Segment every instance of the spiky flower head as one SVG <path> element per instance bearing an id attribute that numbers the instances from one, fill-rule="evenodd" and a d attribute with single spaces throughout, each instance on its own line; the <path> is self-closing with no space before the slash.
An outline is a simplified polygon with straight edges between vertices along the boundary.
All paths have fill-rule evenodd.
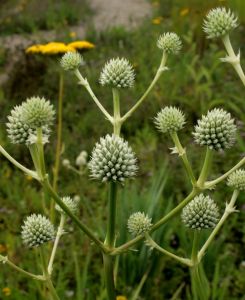
<path id="1" fill-rule="evenodd" d="M 23 119 L 23 105 L 25 102 L 22 105 L 16 106 L 12 109 L 9 116 L 8 117 L 8 121 L 6 125 L 7 129 L 8 136 L 13 144 L 24 144 L 28 145 L 33 143 L 33 137 L 37 136 L 37 132 L 36 127 L 30 124 L 25 122 Z M 43 142 L 47 141 L 50 134 L 50 130 L 49 126 L 45 125 L 46 126 L 42 126 L 43 136 Z"/>
<path id="2" fill-rule="evenodd" d="M 105 65 L 101 72 L 99 80 L 102 86 L 109 85 L 110 87 L 119 88 L 129 88 L 133 86 L 135 78 L 135 73 L 132 66 L 127 59 L 123 58 L 113 58 L 108 61 Z"/>
<path id="3" fill-rule="evenodd" d="M 240 190 L 240 191 L 245 190 L 245 170 L 243 169 L 239 169 L 230 174 L 229 178 L 228 176 L 227 185 L 235 189 Z"/>
<path id="4" fill-rule="evenodd" d="M 236 135 L 236 125 L 234 124 L 234 120 L 229 113 L 222 109 L 215 108 L 207 113 L 207 115 L 202 116 L 202 118 L 198 121 L 198 125 L 196 125 L 193 135 L 197 144 L 204 145 L 208 146 L 210 149 L 219 150 L 223 150 L 230 147 L 234 144 Z"/>
<path id="5" fill-rule="evenodd" d="M 63 202 L 69 209 L 73 214 L 76 214 L 78 211 L 79 200 L 78 202 L 76 199 L 72 199 L 71 197 L 67 196 L 66 197 L 62 197 L 61 199 Z M 56 203 L 55 208 L 59 213 L 65 213 L 61 207 L 57 204 Z"/>
<path id="6" fill-rule="evenodd" d="M 119 182 L 124 182 L 125 179 L 135 176 L 137 170 L 136 159 L 135 155 L 132 149 L 128 144 L 128 143 L 121 138 L 115 135 L 107 135 L 103 138 L 100 138 L 100 140 L 95 146 L 92 153 L 91 160 L 88 165 L 91 172 L 91 176 L 95 179 L 103 180 L 102 182 L 112 181 Z"/>
<path id="7" fill-rule="evenodd" d="M 208 196 L 206 196 L 202 194 L 196 196 L 190 203 L 186 205 L 182 211 L 181 218 L 184 225 L 192 229 L 195 229 L 200 230 L 205 229 L 214 228 L 218 222 L 219 218 L 219 210 L 217 206 L 213 200 Z"/>
<path id="8" fill-rule="evenodd" d="M 23 123 L 35 128 L 46 126 L 51 126 L 53 122 L 55 113 L 54 108 L 50 101 L 45 99 L 46 98 L 35 97 L 31 97 L 26 100 L 22 105 L 22 114 L 21 118 Z"/>
<path id="9" fill-rule="evenodd" d="M 28 216 L 24 222 L 23 226 L 22 224 L 22 229 L 21 234 L 24 244 L 28 246 L 29 247 L 37 247 L 49 241 L 54 239 L 55 235 L 55 232 L 53 224 L 44 216 L 40 214 L 33 214 L 29 216 Z"/>
<path id="10" fill-rule="evenodd" d="M 82 65 L 83 61 L 83 59 L 81 55 L 77 52 L 66 52 L 61 59 L 60 63 L 62 68 L 66 71 L 72 71 L 78 68 Z"/>
<path id="11" fill-rule="evenodd" d="M 222 7 L 216 7 L 218 8 L 211 9 L 207 15 L 203 26 L 204 31 L 207 35 L 207 37 L 211 39 L 214 38 L 222 37 L 226 35 L 232 30 L 238 26 L 237 18 L 234 14 L 230 9 L 228 11 L 226 8 Z"/>
<path id="12" fill-rule="evenodd" d="M 135 213 L 134 213 L 129 217 L 127 225 L 129 231 L 132 235 L 136 236 L 140 235 L 149 231 L 152 225 L 151 221 L 152 219 L 148 217 L 148 215 L 143 212 L 137 212 Z"/>
<path id="13" fill-rule="evenodd" d="M 159 112 L 155 118 L 155 124 L 158 130 L 164 133 L 169 132 L 175 132 L 183 128 L 183 126 L 185 123 L 185 117 L 182 111 L 175 107 L 169 106 L 170 107 L 166 107 Z"/>
<path id="14" fill-rule="evenodd" d="M 157 41 L 157 47 L 164 51 L 165 53 L 170 54 L 178 54 L 182 47 L 182 43 L 181 40 L 177 34 L 172 32 L 168 32 L 159 36 L 158 40 Z"/>

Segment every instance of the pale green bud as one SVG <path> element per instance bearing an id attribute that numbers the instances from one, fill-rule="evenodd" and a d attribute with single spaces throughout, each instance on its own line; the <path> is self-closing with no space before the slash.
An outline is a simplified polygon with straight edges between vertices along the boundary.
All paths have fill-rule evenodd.
<path id="1" fill-rule="evenodd" d="M 241 191 L 245 190 L 245 170 L 243 169 L 239 169 L 235 171 L 228 177 L 227 184 L 227 185 L 233 188 Z"/>
<path id="2" fill-rule="evenodd" d="M 78 213 L 78 209 L 79 201 L 76 200 L 71 198 L 72 197 L 66 196 L 68 197 L 63 197 L 61 198 L 62 202 L 66 205 L 73 214 L 77 214 Z M 65 213 L 61 207 L 57 204 L 56 203 L 55 208 L 59 213 Z"/>
<path id="3" fill-rule="evenodd" d="M 182 47 L 182 43 L 179 37 L 176 33 L 171 32 L 167 32 L 159 36 L 157 43 L 157 47 L 161 49 L 164 52 L 168 54 L 178 54 Z"/>
<path id="4" fill-rule="evenodd" d="M 148 215 L 143 212 L 137 212 L 135 213 L 134 213 L 129 217 L 127 225 L 129 231 L 132 235 L 137 236 L 147 232 L 150 230 L 152 225 L 151 221 L 152 219 L 148 217 Z"/>
<path id="5" fill-rule="evenodd" d="M 79 68 L 82 64 L 83 63 L 83 59 L 81 55 L 77 52 L 66 52 L 61 59 L 60 63 L 62 68 L 66 71 L 74 71 L 74 70 Z"/>

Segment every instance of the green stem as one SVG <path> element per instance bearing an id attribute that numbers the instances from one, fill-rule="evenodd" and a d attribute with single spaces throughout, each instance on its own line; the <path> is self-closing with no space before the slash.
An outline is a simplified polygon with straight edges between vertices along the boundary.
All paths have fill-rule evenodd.
<path id="1" fill-rule="evenodd" d="M 106 287 L 108 300 L 116 300 L 116 295 L 114 283 L 114 275 L 113 277 L 114 268 L 113 257 L 110 256 L 104 253 L 103 254 L 103 259 L 105 278 L 105 285 Z"/>
<path id="2" fill-rule="evenodd" d="M 213 152 L 209 147 L 207 147 L 206 152 L 204 163 L 199 177 L 197 183 L 198 187 L 202 189 L 204 188 L 204 184 L 208 176 L 212 160 Z"/>
<path id="3" fill-rule="evenodd" d="M 155 85 L 163 72 L 167 69 L 165 66 L 167 58 L 167 55 L 164 51 L 163 53 L 160 65 L 157 71 L 153 80 L 150 85 L 142 96 L 136 103 L 121 119 L 122 123 L 126 121 L 132 114 L 142 103 L 148 95 Z"/>
<path id="4" fill-rule="evenodd" d="M 185 168 L 186 172 L 188 175 L 191 181 L 192 185 L 195 185 L 196 183 L 195 175 L 194 174 L 191 166 L 187 156 L 186 151 L 182 146 L 179 139 L 177 132 L 173 132 L 172 134 L 171 132 L 171 136 L 176 148 L 177 148 L 179 156 L 181 157 L 183 164 Z"/>
<path id="5" fill-rule="evenodd" d="M 37 180 L 41 180 L 40 179 L 36 171 L 31 170 L 25 167 L 13 158 L 1 145 L 0 147 L 0 153 L 2 153 L 5 157 L 6 158 L 14 165 L 22 171 L 33 178 Z"/>
<path id="6" fill-rule="evenodd" d="M 182 209 L 184 207 L 197 195 L 200 193 L 200 190 L 195 188 L 193 188 L 192 192 L 178 205 L 165 216 L 152 226 L 152 227 L 149 233 L 151 233 L 158 229 L 158 228 L 164 224 L 170 219 L 180 212 Z M 144 235 L 140 235 L 120 246 L 114 249 L 110 254 L 113 255 L 117 255 L 125 251 L 133 246 L 140 241 L 144 239 L 145 236 Z"/>
<path id="7" fill-rule="evenodd" d="M 48 266 L 48 272 L 50 276 L 52 273 L 53 268 L 53 264 L 55 257 L 57 249 L 59 242 L 60 239 L 63 233 L 63 230 L 65 222 L 66 219 L 64 214 L 62 213 L 61 215 L 60 222 L 56 235 L 55 241 L 54 244 L 50 258 Z"/>
<path id="8" fill-rule="evenodd" d="M 190 267 L 192 266 L 192 263 L 190 259 L 184 258 L 176 255 L 171 252 L 168 251 L 157 244 L 149 235 L 150 234 L 146 234 L 145 236 L 149 246 L 153 247 L 154 248 L 160 252 L 172 258 L 181 263 Z"/>
<path id="9" fill-rule="evenodd" d="M 64 203 L 58 195 L 53 189 L 49 182 L 48 177 L 46 175 L 42 183 L 43 187 L 46 189 L 49 194 L 55 201 L 64 211 L 80 229 L 98 246 L 104 253 L 108 252 L 108 250 L 106 246 L 97 238 L 89 228 L 78 219 L 76 215 L 71 212 L 70 210 Z"/>
<path id="10" fill-rule="evenodd" d="M 120 98 L 118 89 L 114 88 L 112 89 L 113 97 L 113 103 L 114 115 L 113 122 L 114 134 L 119 136 L 120 135 L 121 127 L 122 122 L 121 124 L 120 106 Z"/>
<path id="11" fill-rule="evenodd" d="M 36 275 L 24 270 L 16 265 L 8 259 L 8 257 L 0 255 L 0 262 L 4 263 L 2 264 L 6 264 L 8 265 L 15 270 L 31 278 L 36 280 L 45 281 L 45 277 L 41 275 Z"/>
<path id="12" fill-rule="evenodd" d="M 39 250 L 40 254 L 41 261 L 44 275 L 46 279 L 46 283 L 53 300 L 60 300 L 60 299 L 54 287 L 51 279 L 49 274 L 48 273 L 46 261 L 45 256 L 44 250 L 42 246 L 41 246 Z"/>
<path id="13" fill-rule="evenodd" d="M 205 254 L 206 251 L 209 246 L 214 239 L 217 234 L 220 230 L 226 220 L 230 214 L 236 211 L 234 206 L 236 201 L 239 194 L 239 192 L 238 190 L 234 190 L 232 197 L 228 205 L 227 203 L 226 206 L 224 213 L 216 226 L 213 230 L 209 237 L 202 247 L 198 254 L 198 262 L 200 262 Z"/>
<path id="14" fill-rule="evenodd" d="M 93 92 L 86 78 L 83 78 L 83 77 L 77 68 L 74 72 L 74 73 L 77 77 L 79 80 L 79 84 L 83 85 L 86 89 L 90 95 L 93 100 L 105 116 L 113 125 L 113 119 L 112 117 L 103 106 Z"/>
<path id="15" fill-rule="evenodd" d="M 39 161 L 40 171 L 43 178 L 46 174 L 46 171 L 44 155 L 44 149 L 42 139 L 42 128 L 37 128 L 37 146 L 39 158 Z"/>
<path id="16" fill-rule="evenodd" d="M 234 51 L 230 41 L 229 35 L 227 35 L 222 38 L 222 40 L 224 45 L 229 56 L 227 56 L 229 57 L 222 60 L 225 61 L 231 64 L 235 70 L 241 80 L 244 86 L 245 84 L 245 76 L 240 63 L 240 55 L 237 56 Z"/>

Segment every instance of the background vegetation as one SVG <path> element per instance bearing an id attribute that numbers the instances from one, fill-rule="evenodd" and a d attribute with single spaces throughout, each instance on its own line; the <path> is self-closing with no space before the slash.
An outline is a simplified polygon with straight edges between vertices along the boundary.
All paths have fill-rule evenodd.
<path id="1" fill-rule="evenodd" d="M 82 70 L 106 107 L 111 111 L 112 105 L 110 90 L 98 85 L 99 72 L 107 59 L 117 56 L 125 56 L 133 63 L 137 74 L 135 87 L 127 93 L 123 93 L 121 102 L 123 112 L 130 108 L 151 81 L 159 63 L 161 54 L 154 44 L 159 34 L 166 31 L 175 31 L 182 37 L 184 46 L 180 55 L 169 59 L 168 64 L 170 70 L 164 74 L 145 103 L 125 124 L 122 133 L 132 145 L 139 159 L 140 169 L 138 179 L 127 184 L 121 195 L 118 220 L 120 231 L 118 243 L 124 242 L 129 238 L 126 228 L 126 222 L 129 215 L 136 210 L 144 210 L 156 220 L 180 201 L 187 193 L 190 187 L 176 156 L 170 154 L 171 141 L 156 131 L 152 120 L 160 108 L 170 104 L 179 106 L 186 114 L 188 123 L 180 135 L 188 150 L 196 172 L 198 172 L 203 151 L 193 143 L 191 132 L 197 119 L 209 109 L 215 106 L 222 106 L 229 110 L 238 121 L 239 129 L 238 143 L 229 151 L 215 156 L 213 171 L 214 177 L 237 162 L 245 152 L 244 133 L 244 88 L 231 67 L 220 62 L 219 58 L 225 55 L 221 43 L 208 42 L 201 30 L 202 20 L 208 9 L 222 4 L 237 10 L 241 25 L 232 35 L 232 44 L 241 51 L 244 66 L 245 42 L 245 1 L 177 0 L 152 1 L 153 17 L 132 31 L 119 27 L 97 33 L 89 22 L 93 12 L 85 1 L 30 1 L 11 0 L 0 2 L 0 38 L 17 34 L 24 36 L 37 33 L 41 30 L 54 30 L 66 43 L 73 40 L 71 27 L 82 23 L 90 24 L 86 39 L 94 43 L 97 48 L 83 54 L 86 62 Z M 43 212 L 43 200 L 38 185 L 22 174 L 1 156 L 0 183 L 0 254 L 7 255 L 23 268 L 38 272 L 35 253 L 23 247 L 20 237 L 21 222 L 27 214 Z M 139 299 L 191 299 L 188 270 L 169 259 L 147 250 L 144 245 L 139 245 L 138 250 L 122 256 L 118 262 L 118 294 L 127 296 L 142 285 Z M 0 89 L 0 142 L 18 160 L 31 167 L 27 148 L 11 145 L 6 137 L 5 122 L 10 109 L 32 95 L 40 95 L 50 99 L 57 106 L 59 67 L 58 56 L 49 57 L 25 55 L 17 64 L 7 82 Z M 241 213 L 232 215 L 224 227 L 219 237 L 207 253 L 205 263 L 207 275 L 212 284 L 212 299 L 244 299 L 245 273 L 245 204 L 243 193 L 237 202 Z M 55 266 L 55 280 L 58 292 L 65 299 L 105 299 L 100 254 L 76 228 L 69 224 L 68 234 L 63 237 Z M 76 78 L 65 73 L 63 148 L 62 158 L 68 158 L 73 162 L 81 150 L 91 151 L 98 138 L 111 131 L 110 125 L 102 116 L 83 89 L 76 84 Z M 90 180 L 87 172 L 82 177 L 62 167 L 59 183 L 60 195 L 79 195 L 81 199 L 80 216 L 88 224 L 103 238 L 105 230 L 106 188 Z M 0 279 L 0 299 L 26 300 L 41 299 L 42 286 L 25 278 L 6 267 L 1 266 Z M 155 239 L 167 248 L 182 254 L 189 251 L 190 235 L 177 217 L 157 231 Z M 0 42 L 0 72 L 4 73 L 13 55 Z M 222 210 L 229 196 L 228 190 L 223 183 L 213 194 Z M 54 162 L 55 144 L 55 133 L 46 150 L 48 164 L 51 171 Z"/>

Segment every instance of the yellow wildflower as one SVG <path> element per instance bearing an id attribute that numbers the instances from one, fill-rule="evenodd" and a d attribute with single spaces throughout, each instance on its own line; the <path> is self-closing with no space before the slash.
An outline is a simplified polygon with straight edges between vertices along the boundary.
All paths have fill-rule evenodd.
<path id="1" fill-rule="evenodd" d="M 43 45 L 42 45 L 36 44 L 38 45 L 34 45 L 29 47 L 24 51 L 27 53 L 41 53 Z"/>
<path id="2" fill-rule="evenodd" d="M 0 254 L 6 252 L 7 251 L 7 247 L 5 245 L 1 244 L 0 245 Z"/>
<path id="3" fill-rule="evenodd" d="M 163 17 L 159 16 L 161 17 L 157 17 L 152 20 L 152 24 L 157 25 L 161 24 L 163 20 Z"/>
<path id="4" fill-rule="evenodd" d="M 184 16 L 188 14 L 189 12 L 189 8 L 185 8 L 180 11 L 180 16 Z"/>
<path id="5" fill-rule="evenodd" d="M 70 32 L 69 35 L 71 38 L 75 38 L 77 36 L 76 32 Z"/>
<path id="6" fill-rule="evenodd" d="M 43 54 L 47 54 L 47 55 L 51 54 L 56 54 L 70 52 L 75 52 L 75 49 L 73 47 L 66 45 L 63 43 L 52 42 L 43 46 L 41 52 Z"/>
<path id="7" fill-rule="evenodd" d="M 95 45 L 94 44 L 87 41 L 75 41 L 68 44 L 68 46 L 70 46 L 76 49 L 91 49 L 95 47 Z"/>
<path id="8" fill-rule="evenodd" d="M 125 296 L 121 295 L 120 295 L 116 297 L 116 300 L 127 300 L 127 298 Z"/>
<path id="9" fill-rule="evenodd" d="M 10 296 L 11 294 L 11 289 L 8 287 L 6 287 L 2 289 L 3 294 L 6 296 Z"/>

